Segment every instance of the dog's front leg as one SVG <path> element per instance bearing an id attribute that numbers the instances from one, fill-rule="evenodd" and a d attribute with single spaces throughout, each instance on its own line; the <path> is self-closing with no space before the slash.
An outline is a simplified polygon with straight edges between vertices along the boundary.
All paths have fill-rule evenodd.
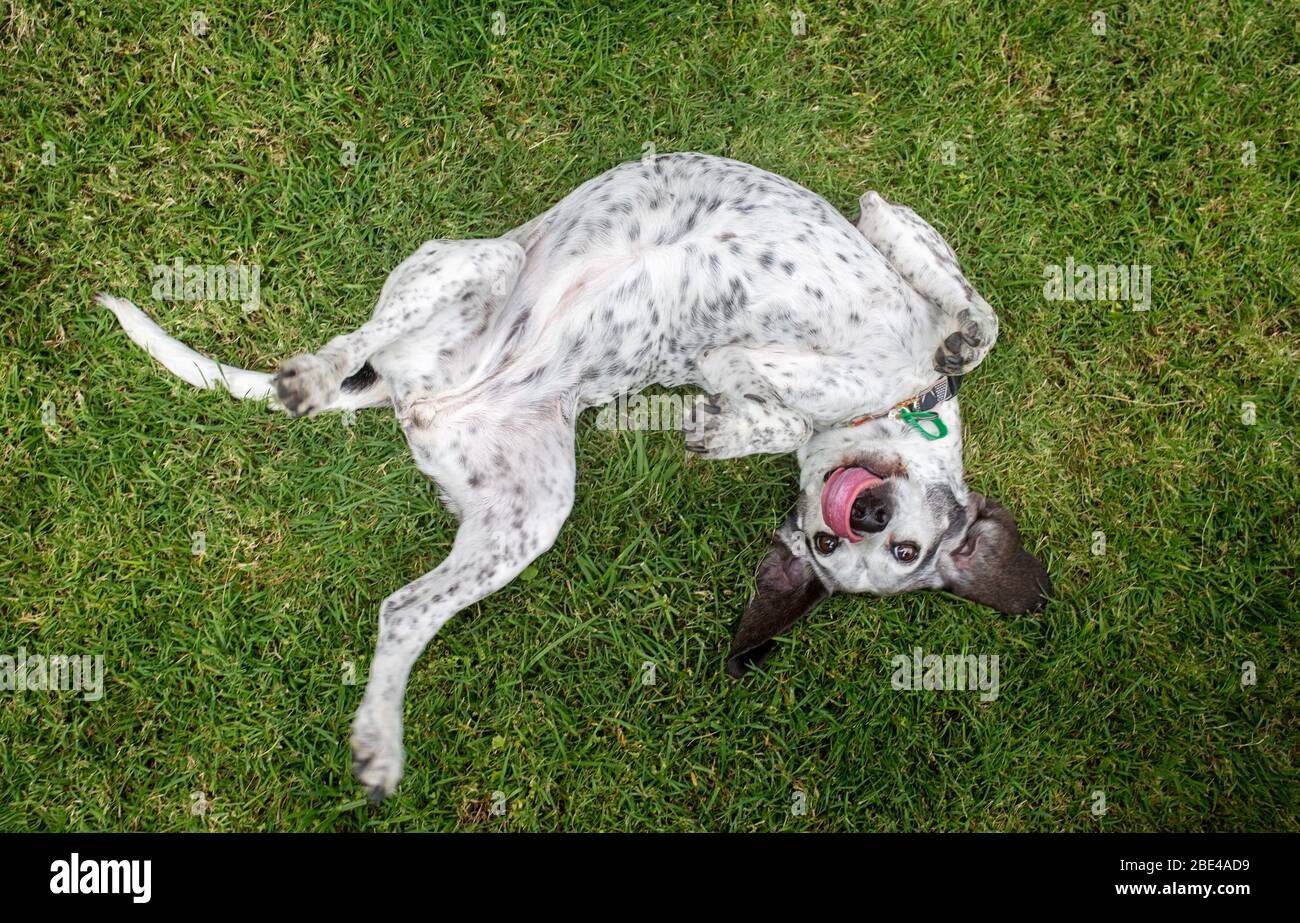
<path id="1" fill-rule="evenodd" d="M 688 450 L 713 459 L 734 458 L 757 453 L 782 453 L 796 450 L 806 442 L 817 427 L 834 424 L 876 406 L 885 406 L 898 399 L 898 381 L 916 377 L 916 369 L 908 357 L 881 350 L 865 351 L 860 355 L 835 355 L 808 349 L 730 345 L 708 351 L 698 361 L 700 382 L 710 393 L 709 401 L 698 408 L 687 427 L 686 442 Z"/>
<path id="2" fill-rule="evenodd" d="M 787 395 L 772 378 L 770 363 L 764 368 L 763 350 L 739 346 L 724 346 L 705 353 L 699 361 L 700 383 L 710 392 L 708 401 L 697 405 L 685 431 L 687 449 L 706 458 L 725 459 L 763 453 L 783 453 L 795 450 L 811 436 L 813 428 L 808 416 L 799 409 L 788 406 L 784 399 Z"/>
<path id="3" fill-rule="evenodd" d="M 937 345 L 933 361 L 935 370 L 948 375 L 960 375 L 970 372 L 981 362 L 997 340 L 998 320 L 991 306 L 974 289 L 963 273 L 953 250 L 936 230 L 909 208 L 887 202 L 876 192 L 868 192 L 860 198 L 860 212 L 856 223 L 859 230 L 889 261 L 910 286 L 940 310 L 940 319 L 936 333 Z"/>
<path id="4" fill-rule="evenodd" d="M 452 507 L 464 513 L 449 555 L 437 568 L 387 597 L 380 607 L 379 633 L 365 694 L 353 725 L 351 742 L 356 774 L 372 802 L 382 800 L 394 791 L 402 774 L 402 719 L 404 695 L 410 671 L 425 646 L 455 613 L 507 585 L 554 542 L 573 505 L 575 472 L 572 427 L 558 421 L 539 425 L 533 420 L 531 426 L 510 428 L 508 424 L 491 427 L 497 440 L 472 442 L 467 428 L 436 427 L 427 434 L 408 426 L 408 437 L 422 470 L 434 475 Z"/>

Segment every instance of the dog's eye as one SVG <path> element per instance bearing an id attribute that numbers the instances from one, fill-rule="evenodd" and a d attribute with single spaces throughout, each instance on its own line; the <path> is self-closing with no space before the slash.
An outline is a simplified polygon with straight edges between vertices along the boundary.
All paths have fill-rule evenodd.
<path id="1" fill-rule="evenodd" d="M 814 542 L 817 552 L 822 555 L 828 555 L 834 552 L 838 546 L 839 540 L 837 537 L 829 533 L 821 532 L 815 536 Z"/>
<path id="2" fill-rule="evenodd" d="M 919 548 L 915 543 L 909 542 L 903 542 L 892 545 L 892 553 L 896 560 L 902 563 L 911 563 L 916 560 L 919 552 Z"/>

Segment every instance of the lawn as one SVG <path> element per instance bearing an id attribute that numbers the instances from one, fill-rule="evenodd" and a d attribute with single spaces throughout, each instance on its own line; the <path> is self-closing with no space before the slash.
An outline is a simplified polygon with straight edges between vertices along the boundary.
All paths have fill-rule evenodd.
<path id="1" fill-rule="evenodd" d="M 483 4 L 449 12 L 436 3 L 41 3 L 18 0 L 0 13 L 0 228 L 6 252 L 0 320 L 0 655 L 102 654 L 105 686 L 97 702 L 72 691 L 0 691 L 0 830 L 1298 830 L 1297 500 L 1300 48 L 1293 5 L 1285 0 L 1103 3 L 1104 29 L 1084 5 L 806 2 L 801 36 L 789 4 L 626 1 L 615 10 L 546 2 Z M 849 213 L 867 188 L 913 207 L 945 235 L 1002 321 L 998 345 L 962 388 L 968 484 L 1007 503 L 1056 583 L 1056 601 L 1035 617 L 1006 617 L 943 594 L 834 598 L 787 636 L 763 672 L 733 683 L 721 667 L 770 532 L 795 497 L 793 458 L 688 462 L 679 433 L 608 433 L 581 419 L 577 507 L 555 547 L 508 589 L 454 618 L 415 667 L 406 709 L 407 774 L 395 797 L 373 808 L 353 781 L 346 739 L 364 684 L 381 599 L 445 555 L 455 524 L 411 462 L 391 412 L 295 420 L 176 381 L 151 363 L 91 299 L 101 289 L 132 298 L 189 345 L 241 367 L 265 369 L 365 320 L 388 270 L 428 237 L 493 237 L 537 214 L 581 181 L 649 149 L 730 155 L 793 178 Z M 1000 695 L 893 690 L 891 657 L 914 650 L 999 656 Z M 152 299 L 150 269 L 175 261 L 260 266 L 260 303 Z M 1151 302 L 1047 299 L 1044 271 L 1067 262 L 1150 266 Z"/>

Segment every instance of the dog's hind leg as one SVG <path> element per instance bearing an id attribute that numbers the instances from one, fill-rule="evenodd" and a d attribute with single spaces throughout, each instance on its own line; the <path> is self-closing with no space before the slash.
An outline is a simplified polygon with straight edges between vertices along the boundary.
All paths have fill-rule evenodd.
<path id="1" fill-rule="evenodd" d="M 443 495 L 462 519 L 450 553 L 435 569 L 386 598 L 380 608 L 379 633 L 365 694 L 353 725 L 351 744 L 356 774 L 371 800 L 378 801 L 392 793 L 403 772 L 402 730 L 403 702 L 409 673 L 424 647 L 455 613 L 502 588 L 553 544 L 571 509 L 574 495 L 575 469 L 572 421 L 558 411 L 544 414 L 528 409 L 488 421 L 478 418 L 457 423 L 407 424 L 408 439 L 420 469 L 436 477 Z"/>
<path id="2" fill-rule="evenodd" d="M 934 357 L 934 368 L 944 374 L 959 375 L 969 372 L 981 362 L 996 340 L 999 322 L 991 306 L 975 290 L 963 274 L 954 252 L 938 232 L 909 208 L 889 203 L 872 190 L 860 198 L 861 211 L 856 221 L 858 229 L 885 257 L 911 287 L 941 310 L 944 318 Z"/>
<path id="3" fill-rule="evenodd" d="M 199 353 L 172 337 L 129 300 L 101 293 L 96 300 L 112 311 L 127 334 L 165 368 L 196 387 L 208 389 L 223 387 L 236 397 L 251 400 L 270 399 L 294 415 L 377 406 L 389 403 L 389 386 L 366 364 L 376 352 L 437 322 L 439 352 L 457 351 L 485 329 L 494 309 L 506 299 L 516 283 L 525 256 L 521 247 L 510 239 L 458 241 L 438 240 L 426 242 L 389 274 L 371 320 L 357 330 L 330 340 L 318 353 L 297 356 L 284 363 L 276 375 L 228 366 Z"/>
<path id="4" fill-rule="evenodd" d="M 484 332 L 492 314 L 513 289 L 524 260 L 523 249 L 511 240 L 435 240 L 426 242 L 389 274 L 371 319 L 355 331 L 335 337 L 315 353 L 296 356 L 282 364 L 273 381 L 280 401 L 294 417 L 335 408 L 350 379 L 353 385 L 372 379 L 374 371 L 364 372 L 367 362 L 377 353 L 423 331 L 434 330 L 437 342 L 435 352 L 450 354 Z"/>

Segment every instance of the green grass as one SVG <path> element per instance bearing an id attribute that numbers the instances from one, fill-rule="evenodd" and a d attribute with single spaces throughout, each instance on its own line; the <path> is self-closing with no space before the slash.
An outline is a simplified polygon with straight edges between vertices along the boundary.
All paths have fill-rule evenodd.
<path id="1" fill-rule="evenodd" d="M 788 4 L 627 2 L 604 12 L 545 2 L 505 3 L 507 37 L 490 34 L 492 3 L 449 14 L 418 3 L 117 3 L 63 8 L 21 0 L 0 11 L 0 229 L 5 245 L 0 343 L 0 653 L 103 653 L 108 677 L 102 702 L 50 692 L 0 693 L 0 830 L 495 829 L 542 830 L 1297 830 L 1297 802 L 1297 343 L 1299 41 L 1290 2 L 1106 3 L 1107 35 L 1093 36 L 1084 6 L 806 3 L 807 36 L 791 36 Z M 346 737 L 365 677 L 381 599 L 446 554 L 454 524 L 412 464 L 390 413 L 296 421 L 176 382 L 147 360 L 90 299 L 101 288 L 136 299 L 176 336 L 232 364 L 264 369 L 363 321 L 388 270 L 427 237 L 494 236 L 538 213 L 582 180 L 641 154 L 644 144 L 734 156 L 796 179 L 847 211 L 867 188 L 912 206 L 945 234 L 1002 320 L 1000 343 L 963 389 L 969 484 L 1008 503 L 1056 581 L 1057 601 L 1038 617 L 1005 618 L 942 594 L 834 599 L 794 631 L 761 674 L 733 684 L 721 664 L 760 553 L 795 492 L 791 457 L 686 464 L 679 434 L 611 435 L 581 421 L 578 504 L 556 547 L 510 588 L 452 620 L 415 668 L 406 709 L 407 777 L 390 803 L 368 807 L 351 777 Z M 151 300 L 148 267 L 175 259 L 262 266 L 262 308 Z M 914 648 L 1001 656 L 1001 697 L 892 691 L 889 658 Z M 1066 261 L 1152 265 L 1153 306 L 1044 300 L 1043 267 Z M 188 34 L 193 5 L 209 14 L 207 37 Z M 340 167 L 340 144 L 357 143 L 358 164 Z M 192 792 L 212 799 L 207 817 L 190 813 Z M 510 800 L 505 818 L 488 812 L 496 790 Z M 638 682 L 645 660 L 657 664 L 657 685 Z M 207 555 L 191 555 L 193 531 L 206 532 Z M 791 813 L 794 788 L 807 793 L 807 814 Z M 1241 423 L 1242 401 L 1258 405 L 1255 426 Z M 1107 814 L 1091 813 L 1093 790 L 1105 791 Z M 1256 664 L 1258 683 L 1240 683 L 1244 660 Z"/>

